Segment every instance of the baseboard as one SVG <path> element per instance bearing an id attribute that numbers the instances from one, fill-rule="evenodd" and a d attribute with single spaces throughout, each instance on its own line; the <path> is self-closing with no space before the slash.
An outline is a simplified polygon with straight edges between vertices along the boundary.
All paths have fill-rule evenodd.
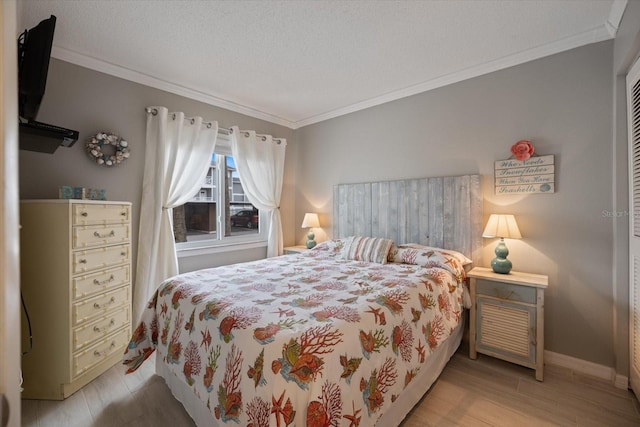
<path id="1" fill-rule="evenodd" d="M 545 350 L 544 353 L 545 363 L 570 369 L 579 373 L 596 377 L 611 382 L 616 388 L 623 389 L 628 389 L 629 383 L 628 377 L 616 373 L 614 368 L 609 367 L 551 351 Z"/>
<path id="2" fill-rule="evenodd" d="M 629 377 L 617 374 L 615 376 L 614 384 L 616 388 L 626 390 L 630 388 L 629 383 Z"/>

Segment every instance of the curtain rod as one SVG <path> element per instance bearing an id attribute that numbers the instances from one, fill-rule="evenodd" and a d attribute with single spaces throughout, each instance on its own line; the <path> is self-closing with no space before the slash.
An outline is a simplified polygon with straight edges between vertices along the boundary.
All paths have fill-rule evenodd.
<path id="1" fill-rule="evenodd" d="M 155 108 L 145 107 L 145 111 L 147 114 L 151 114 L 155 117 L 158 113 L 158 110 Z M 225 134 L 223 133 L 229 134 L 231 133 L 229 129 L 219 127 L 218 132 L 221 133 Z M 207 128 L 211 128 L 212 125 L 211 122 L 202 122 L 207 124 Z M 191 124 L 194 124 L 195 120 L 194 118 L 191 118 Z M 175 113 L 173 113 L 173 118 L 175 121 Z"/>
<path id="2" fill-rule="evenodd" d="M 230 129 L 225 128 L 221 127 L 218 127 L 218 133 L 221 133 L 225 135 L 230 135 L 234 132 Z M 148 114 L 157 115 L 159 111 L 155 108 L 145 107 L 145 112 Z M 271 138 L 279 144 L 282 142 L 282 138 Z M 245 137 L 249 137 L 249 133 L 245 131 L 240 131 L 245 133 Z M 261 135 L 261 139 L 266 142 L 266 136 Z M 211 127 L 211 123 L 207 123 L 209 128 Z M 193 125 L 194 120 L 192 117 L 191 122 Z M 175 114 L 174 117 L 175 120 Z"/>

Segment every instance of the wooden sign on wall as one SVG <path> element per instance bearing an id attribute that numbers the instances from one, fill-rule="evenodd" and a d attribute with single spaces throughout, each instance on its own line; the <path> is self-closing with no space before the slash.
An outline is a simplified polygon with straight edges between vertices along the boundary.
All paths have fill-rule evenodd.
<path id="1" fill-rule="evenodd" d="M 554 185 L 555 181 L 554 158 L 553 154 L 544 156 L 532 157 L 523 161 L 513 159 L 499 160 L 495 162 L 495 194 L 524 194 L 547 193 L 554 193 L 555 189 Z"/>

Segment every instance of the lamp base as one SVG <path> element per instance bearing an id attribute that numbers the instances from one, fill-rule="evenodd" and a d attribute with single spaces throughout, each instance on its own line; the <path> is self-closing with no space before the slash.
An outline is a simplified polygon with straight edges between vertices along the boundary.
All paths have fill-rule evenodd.
<path id="1" fill-rule="evenodd" d="M 311 231 L 307 234 L 308 241 L 307 239 L 306 245 L 307 249 L 311 249 L 316 246 L 317 242 L 313 239 L 315 238 L 315 234 Z"/>
<path id="2" fill-rule="evenodd" d="M 509 253 L 508 249 L 505 244 L 502 237 L 495 250 L 496 257 L 491 262 L 491 266 L 494 272 L 500 274 L 507 274 L 511 271 L 512 267 L 512 263 L 506 258 Z"/>
<path id="3" fill-rule="evenodd" d="M 504 274 L 509 274 L 512 268 L 512 264 L 511 261 L 505 258 L 501 258 L 495 257 L 491 262 L 491 266 L 493 270 L 495 273 Z"/>

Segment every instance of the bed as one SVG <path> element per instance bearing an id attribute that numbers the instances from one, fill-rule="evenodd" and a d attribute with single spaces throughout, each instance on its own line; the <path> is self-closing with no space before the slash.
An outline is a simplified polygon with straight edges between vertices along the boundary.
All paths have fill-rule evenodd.
<path id="1" fill-rule="evenodd" d="M 127 372 L 132 372 L 155 353 L 156 369 L 199 426 L 247 425 L 254 426 L 397 426 L 435 380 L 461 341 L 463 327 L 462 314 L 465 297 L 465 265 L 476 259 L 481 250 L 473 232 L 480 236 L 480 218 L 471 218 L 480 212 L 479 175 L 359 184 L 347 184 L 334 188 L 334 235 L 338 237 L 304 253 L 182 274 L 164 282 L 149 302 L 123 357 Z M 350 214 L 359 203 L 370 207 L 360 209 L 361 215 Z"/>

